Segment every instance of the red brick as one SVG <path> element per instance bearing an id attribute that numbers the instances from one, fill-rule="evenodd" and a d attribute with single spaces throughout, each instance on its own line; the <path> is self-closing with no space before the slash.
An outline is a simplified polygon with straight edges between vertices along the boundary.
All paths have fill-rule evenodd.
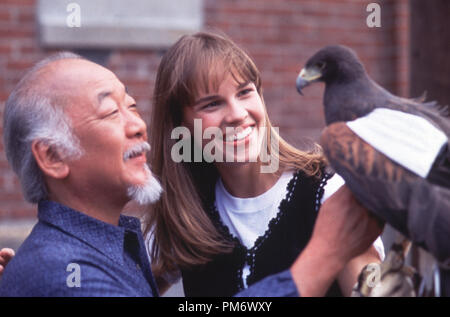
<path id="1" fill-rule="evenodd" d="M 262 76 L 265 101 L 273 124 L 279 127 L 283 137 L 297 145 L 301 145 L 305 136 L 316 140 L 324 125 L 322 99 L 324 85 L 315 85 L 306 91 L 304 97 L 299 96 L 295 90 L 295 77 L 307 59 L 317 50 L 326 45 L 340 43 L 351 46 L 359 54 L 371 76 L 389 89 L 404 93 L 408 91 L 408 29 L 408 0 L 389 0 L 380 2 L 382 9 L 382 28 L 369 29 L 366 25 L 366 7 L 369 1 L 351 0 L 229 0 L 225 1 L 205 0 L 204 9 L 205 25 L 214 30 L 222 30 L 248 52 L 260 69 Z M 40 58 L 56 50 L 43 51 L 39 48 L 35 26 L 35 0 L 2 0 L 0 6 L 0 102 L 5 100 L 13 86 L 28 67 Z M 148 121 L 156 69 L 161 58 L 160 50 L 113 50 L 108 65 L 127 86 L 139 105 L 143 116 Z M 35 212 L 34 207 L 24 203 L 16 180 L 17 191 L 8 196 L 0 189 L 0 221 L 6 217 L 28 217 Z M 0 173 L 10 170 L 3 156 L 0 160 Z"/>
<path id="2" fill-rule="evenodd" d="M 4 5 L 12 5 L 18 7 L 26 7 L 35 6 L 36 2 L 36 0 L 2 0 L 1 4 Z"/>
<path id="3" fill-rule="evenodd" d="M 14 39 L 31 38 L 35 36 L 36 32 L 33 28 L 27 28 L 29 29 L 23 28 L 1 28 L 0 26 L 0 39 Z"/>
<path id="4" fill-rule="evenodd" d="M 29 69 L 33 64 L 32 62 L 14 61 L 11 61 L 7 62 L 7 68 L 13 70 L 17 70 L 21 71 Z"/>
<path id="5" fill-rule="evenodd" d="M 0 7 L 0 23 L 7 23 L 12 22 L 13 17 L 11 11 L 6 9 L 1 9 Z"/>

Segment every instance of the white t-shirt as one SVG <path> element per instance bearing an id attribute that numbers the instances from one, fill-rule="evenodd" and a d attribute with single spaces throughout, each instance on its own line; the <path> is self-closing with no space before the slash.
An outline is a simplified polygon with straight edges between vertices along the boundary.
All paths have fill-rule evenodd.
<path id="1" fill-rule="evenodd" d="M 240 198 L 232 196 L 225 188 L 221 180 L 217 181 L 215 189 L 216 201 L 216 206 L 222 221 L 228 228 L 231 234 L 239 239 L 243 245 L 249 249 L 252 248 L 258 237 L 263 236 L 268 229 L 270 221 L 278 215 L 280 202 L 287 196 L 287 186 L 293 176 L 294 171 L 285 171 L 274 186 L 264 193 L 256 197 L 248 198 Z M 341 187 L 346 182 L 338 175 L 336 174 L 329 179 L 324 187 L 324 193 L 321 201 L 322 203 Z M 374 242 L 374 246 L 378 252 L 382 261 L 384 258 L 384 247 L 380 237 Z M 249 265 L 245 265 L 242 276 L 245 287 L 247 287 L 246 279 L 250 273 Z"/>

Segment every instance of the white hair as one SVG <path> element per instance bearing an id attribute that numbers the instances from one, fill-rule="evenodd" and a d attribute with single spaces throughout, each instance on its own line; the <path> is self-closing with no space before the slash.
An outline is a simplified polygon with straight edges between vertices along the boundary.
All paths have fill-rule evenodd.
<path id="1" fill-rule="evenodd" d="M 162 188 L 159 182 L 152 174 L 149 167 L 145 163 L 144 167 L 147 175 L 147 179 L 145 183 L 141 185 L 133 185 L 128 188 L 128 197 L 132 200 L 136 202 L 140 205 L 147 205 L 158 201 L 162 192 Z"/>
<path id="2" fill-rule="evenodd" d="M 8 161 L 19 178 L 25 199 L 31 203 L 35 203 L 48 198 L 48 192 L 41 171 L 36 162 L 31 149 L 31 145 L 34 140 L 39 140 L 51 147 L 63 158 L 77 158 L 83 154 L 78 140 L 72 132 L 71 122 L 64 112 L 65 98 L 54 95 L 50 87 L 46 87 L 39 75 L 43 68 L 52 62 L 64 59 L 83 59 L 80 55 L 68 52 L 63 52 L 51 56 L 38 63 L 22 78 L 6 101 L 3 122 L 3 136 L 6 156 Z"/>

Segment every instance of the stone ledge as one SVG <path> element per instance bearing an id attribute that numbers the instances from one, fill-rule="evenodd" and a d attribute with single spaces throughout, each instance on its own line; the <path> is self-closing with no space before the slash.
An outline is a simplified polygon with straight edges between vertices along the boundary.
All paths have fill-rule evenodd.
<path id="1" fill-rule="evenodd" d="M 114 0 L 98 0 L 94 1 L 86 0 L 65 0 L 56 2 L 52 0 L 42 0 L 38 2 L 37 18 L 41 45 L 46 47 L 73 48 L 133 48 L 142 49 L 157 48 L 161 49 L 169 47 L 182 35 L 200 30 L 203 24 L 203 0 L 172 0 L 168 1 L 152 0 L 132 0 L 128 1 Z M 77 13 L 68 9 L 71 2 L 79 7 L 80 27 L 69 27 L 67 22 L 69 15 Z"/>
<path id="2" fill-rule="evenodd" d="M 37 223 L 37 219 L 28 219 L 24 220 L 8 220 L 0 222 L 0 249 L 6 247 L 14 249 L 16 251 L 22 243 L 30 233 L 33 227 Z"/>

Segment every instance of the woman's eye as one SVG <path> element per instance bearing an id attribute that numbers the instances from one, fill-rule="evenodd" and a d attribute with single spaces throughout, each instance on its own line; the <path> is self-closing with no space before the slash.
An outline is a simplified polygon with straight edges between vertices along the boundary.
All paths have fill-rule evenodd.
<path id="1" fill-rule="evenodd" d="M 215 107 L 219 105 L 220 104 L 219 101 L 214 101 L 212 102 L 207 104 L 202 107 L 201 109 L 207 109 Z"/>
<path id="2" fill-rule="evenodd" d="M 238 96 L 243 96 L 248 94 L 254 90 L 251 88 L 247 88 L 245 89 L 244 89 L 240 91 L 239 90 Z"/>

